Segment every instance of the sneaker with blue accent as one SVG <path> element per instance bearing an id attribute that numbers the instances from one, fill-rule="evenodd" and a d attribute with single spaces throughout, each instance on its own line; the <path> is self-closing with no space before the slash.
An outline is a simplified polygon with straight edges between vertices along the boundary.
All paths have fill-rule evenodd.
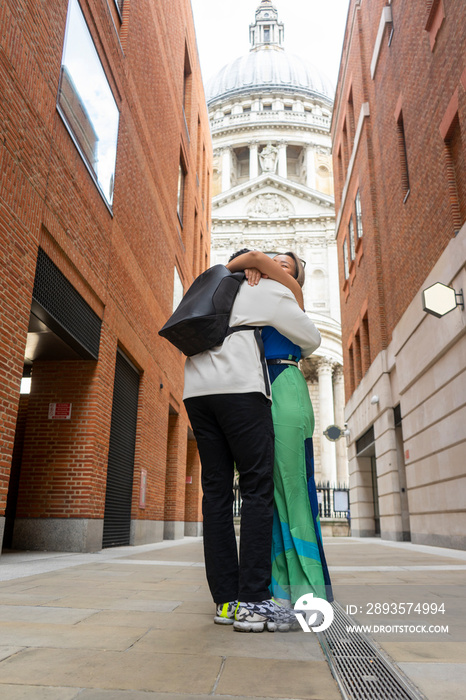
<path id="1" fill-rule="evenodd" d="M 235 612 L 234 630 L 242 632 L 261 632 L 266 629 L 271 632 L 279 631 L 286 632 L 290 630 L 292 626 L 296 621 L 294 611 L 286 609 L 276 603 L 273 599 L 257 602 L 239 603 Z"/>
<path id="2" fill-rule="evenodd" d="M 228 625 L 233 625 L 235 618 L 235 611 L 238 604 L 238 600 L 221 604 L 217 604 L 216 609 L 216 614 L 213 621 L 217 624 Z"/>

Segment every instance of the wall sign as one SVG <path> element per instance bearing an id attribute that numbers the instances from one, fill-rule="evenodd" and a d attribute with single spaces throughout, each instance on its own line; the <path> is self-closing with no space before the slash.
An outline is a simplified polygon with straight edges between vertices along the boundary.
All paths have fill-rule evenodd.
<path id="1" fill-rule="evenodd" d="M 50 403 L 49 405 L 48 418 L 54 420 L 70 420 L 71 416 L 72 403 Z"/>

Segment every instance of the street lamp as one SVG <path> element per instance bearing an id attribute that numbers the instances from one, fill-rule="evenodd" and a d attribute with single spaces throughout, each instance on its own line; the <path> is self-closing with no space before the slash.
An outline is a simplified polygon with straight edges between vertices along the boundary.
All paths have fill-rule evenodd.
<path id="1" fill-rule="evenodd" d="M 454 289 L 438 282 L 422 291 L 423 310 L 433 315 L 438 318 L 442 317 L 459 306 L 464 310 L 464 304 L 463 289 L 457 294 Z"/>

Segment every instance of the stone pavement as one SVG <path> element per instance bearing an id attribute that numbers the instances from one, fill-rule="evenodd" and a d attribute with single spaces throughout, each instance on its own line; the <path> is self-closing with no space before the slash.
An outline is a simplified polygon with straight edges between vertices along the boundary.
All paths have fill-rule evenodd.
<path id="1" fill-rule="evenodd" d="M 187 539 L 142 546 L 110 549 L 94 554 L 75 554 L 32 552 L 4 553 L 0 558 L 0 697 L 4 700 L 184 700 L 204 700 L 218 695 L 222 700 L 252 698 L 338 700 L 341 696 L 314 633 L 241 634 L 212 622 L 214 608 L 205 582 L 201 538 Z M 448 633 L 377 632 L 371 636 L 431 700 L 463 698 L 466 679 L 466 639 L 464 586 L 466 579 L 466 552 L 369 539 L 341 538 L 324 541 L 336 596 L 343 607 L 350 606 L 358 623 L 377 625 L 449 625 Z M 400 603 L 445 604 L 445 613 L 437 612 L 400 614 Z M 384 614 L 374 604 L 392 603 L 392 611 Z"/>
<path id="2" fill-rule="evenodd" d="M 307 698 L 339 700 L 340 695 L 315 635 L 301 632 L 285 634 L 243 634 L 213 623 L 214 607 L 206 585 L 201 538 L 188 538 L 180 541 L 105 550 L 97 554 L 7 553 L 0 556 L 0 699 L 5 700 L 103 700 L 208 699 L 213 695 L 227 698 Z"/>

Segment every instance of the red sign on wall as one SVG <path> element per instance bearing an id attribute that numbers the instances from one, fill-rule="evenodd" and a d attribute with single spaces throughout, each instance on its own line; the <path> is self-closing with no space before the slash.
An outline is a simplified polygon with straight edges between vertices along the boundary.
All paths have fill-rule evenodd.
<path id="1" fill-rule="evenodd" d="M 50 403 L 49 406 L 48 418 L 55 420 L 70 420 L 71 416 L 72 403 Z"/>

